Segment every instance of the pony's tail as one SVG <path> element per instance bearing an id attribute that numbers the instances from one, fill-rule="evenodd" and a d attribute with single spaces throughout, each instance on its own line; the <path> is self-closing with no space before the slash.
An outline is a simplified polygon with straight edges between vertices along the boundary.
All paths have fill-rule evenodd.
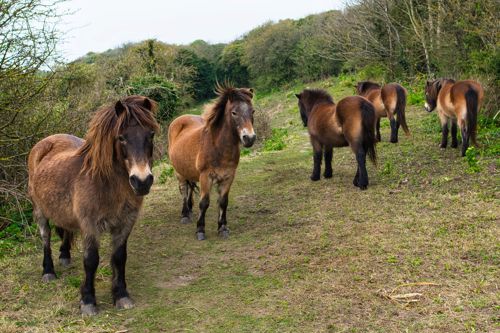
<path id="1" fill-rule="evenodd" d="M 410 132 L 406 122 L 405 114 L 406 100 L 406 93 L 403 87 L 397 85 L 396 88 L 397 99 L 396 103 L 395 112 L 396 113 L 398 122 L 400 123 L 406 135 L 410 135 Z"/>
<path id="2" fill-rule="evenodd" d="M 478 93 L 473 88 L 469 88 L 469 90 L 465 93 L 466 107 L 467 129 L 469 133 L 471 139 L 474 145 L 478 146 L 476 139 L 477 131 L 477 124 L 478 102 Z"/>
<path id="3" fill-rule="evenodd" d="M 376 151 L 375 146 L 377 141 L 375 134 L 375 124 L 376 120 L 375 115 L 375 111 L 374 107 L 372 103 L 366 100 L 361 102 L 362 129 L 362 144 L 363 148 L 374 165 L 376 165 L 377 161 Z"/>

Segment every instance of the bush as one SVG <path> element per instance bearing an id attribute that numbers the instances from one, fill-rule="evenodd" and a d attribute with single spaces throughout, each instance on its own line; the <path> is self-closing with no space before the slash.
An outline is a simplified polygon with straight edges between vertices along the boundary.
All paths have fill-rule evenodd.
<path id="1" fill-rule="evenodd" d="M 162 170 L 159 177 L 159 184 L 165 184 L 168 179 L 168 178 L 173 177 L 174 173 L 175 172 L 173 167 L 171 165 L 167 164 L 166 164 L 164 168 Z"/>
<path id="2" fill-rule="evenodd" d="M 158 103 L 158 111 L 157 118 L 161 121 L 167 121 L 173 117 L 176 112 L 179 105 L 179 97 L 175 83 L 172 82 L 158 75 L 148 75 L 146 76 L 133 78 L 129 83 L 129 86 L 127 90 L 127 94 L 143 95 L 152 99 Z"/>
<path id="3" fill-rule="evenodd" d="M 285 148 L 286 146 L 285 139 L 288 134 L 288 133 L 287 129 L 281 128 L 274 128 L 273 130 L 272 128 L 272 133 L 271 137 L 264 142 L 263 151 L 279 151 Z"/>

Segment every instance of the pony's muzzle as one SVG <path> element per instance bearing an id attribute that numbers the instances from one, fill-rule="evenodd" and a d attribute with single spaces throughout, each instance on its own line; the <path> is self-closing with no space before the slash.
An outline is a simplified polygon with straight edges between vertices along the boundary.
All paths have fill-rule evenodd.
<path id="1" fill-rule="evenodd" d="M 132 187 L 133 188 L 135 193 L 140 196 L 146 195 L 148 194 L 153 183 L 154 178 L 152 174 L 148 174 L 145 179 L 141 179 L 135 175 L 130 176 L 129 178 L 129 182 Z"/>
<path id="2" fill-rule="evenodd" d="M 426 110 L 428 112 L 432 112 L 433 110 L 427 102 L 424 104 L 425 111 Z"/>
<path id="3" fill-rule="evenodd" d="M 254 143 L 256 139 L 256 134 L 252 134 L 248 135 L 249 134 L 243 134 L 241 138 L 243 146 L 248 148 L 249 147 L 253 146 Z"/>

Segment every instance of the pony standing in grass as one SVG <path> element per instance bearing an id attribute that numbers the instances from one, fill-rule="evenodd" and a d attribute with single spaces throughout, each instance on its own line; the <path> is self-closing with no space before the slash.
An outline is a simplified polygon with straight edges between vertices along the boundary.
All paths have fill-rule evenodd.
<path id="1" fill-rule="evenodd" d="M 462 139 L 462 143 L 461 156 L 465 156 L 471 138 L 474 145 L 477 145 L 476 139 L 477 125 L 477 115 L 481 105 L 484 94 L 483 88 L 478 82 L 470 80 L 456 82 L 455 80 L 442 78 L 432 81 L 427 81 L 425 89 L 425 96 L 426 100 L 425 107 L 426 111 L 431 112 L 436 109 L 439 117 L 442 129 L 442 139 L 440 147 L 447 148 L 449 130 L 448 123 L 451 122 L 451 134 L 452 140 L 451 147 L 455 149 L 458 145 L 457 134 L 457 123 L 461 131 Z"/>
<path id="2" fill-rule="evenodd" d="M 372 162 L 376 164 L 375 113 L 373 105 L 366 98 L 358 96 L 349 96 L 335 104 L 332 98 L 326 91 L 318 89 L 306 89 L 300 93 L 296 95 L 303 124 L 307 127 L 314 153 L 314 165 L 311 180 L 316 181 L 320 179 L 322 157 L 324 152 L 325 164 L 324 178 L 332 178 L 332 162 L 333 147 L 339 147 L 350 146 L 354 153 L 358 164 L 357 171 L 352 184 L 365 191 L 369 182 L 366 167 L 366 155 L 368 155 Z"/>
<path id="3" fill-rule="evenodd" d="M 176 118 L 169 127 L 169 157 L 180 185 L 183 203 L 181 223 L 187 223 L 191 221 L 193 202 L 193 192 L 198 181 L 200 185 L 200 213 L 197 223 L 197 240 L 205 240 L 205 214 L 209 206 L 209 197 L 212 186 L 217 184 L 219 196 L 218 202 L 219 206 L 218 234 L 225 239 L 229 234 L 226 216 L 229 191 L 235 175 L 240 156 L 240 142 L 245 147 L 251 147 L 256 139 L 256 135 L 253 128 L 253 120 L 254 110 L 252 104 L 253 90 L 244 88 L 222 87 L 218 86 L 217 90 L 218 98 L 213 105 L 209 106 L 203 116 L 185 115 Z"/>
<path id="4" fill-rule="evenodd" d="M 134 305 L 126 288 L 125 267 L 127 256 L 127 240 L 136 221 L 142 204 L 144 195 L 148 194 L 153 181 L 151 170 L 153 151 L 153 136 L 158 127 L 153 111 L 155 107 L 154 102 L 142 96 L 129 96 L 111 106 L 98 110 L 90 122 L 90 128 L 84 140 L 71 135 L 61 134 L 52 135 L 38 142 L 31 150 L 28 161 L 29 173 L 29 192 L 33 205 L 33 215 L 38 224 L 43 241 L 44 252 L 42 280 L 47 282 L 56 278 L 50 247 L 51 233 L 49 220 L 54 224 L 63 241 L 60 250 L 60 263 L 65 266 L 70 264 L 71 241 L 75 232 L 80 230 L 83 240 L 85 277 L 81 287 L 81 298 L 80 307 L 83 315 L 93 315 L 97 313 L 94 283 L 95 276 L 99 261 L 99 240 L 102 233 L 108 230 L 111 234 L 113 247 L 111 265 L 113 270 L 112 287 L 113 301 L 117 308 L 130 308 Z"/>
<path id="5" fill-rule="evenodd" d="M 390 143 L 398 143 L 398 133 L 400 125 L 408 136 L 410 133 L 406 122 L 405 113 L 407 92 L 405 88 L 396 83 L 391 83 L 387 84 L 382 87 L 378 84 L 370 81 L 363 81 L 357 83 L 356 90 L 357 94 L 367 98 L 374 105 L 376 116 L 376 136 L 378 141 L 381 141 L 380 128 L 380 121 L 382 117 L 386 117 L 390 120 L 391 134 Z"/>

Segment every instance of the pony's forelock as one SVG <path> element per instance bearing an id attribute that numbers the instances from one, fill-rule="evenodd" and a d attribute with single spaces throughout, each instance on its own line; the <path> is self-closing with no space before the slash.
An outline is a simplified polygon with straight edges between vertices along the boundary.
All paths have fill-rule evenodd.
<path id="1" fill-rule="evenodd" d="M 156 103 L 150 100 L 145 104 L 146 97 L 133 95 L 127 97 L 122 100 L 123 109 L 119 115 L 115 108 L 115 104 L 105 106 L 98 110 L 90 121 L 89 129 L 85 137 L 85 144 L 79 149 L 78 154 L 83 157 L 83 163 L 82 172 L 87 173 L 92 177 L 108 178 L 112 175 L 113 167 L 115 141 L 120 132 L 129 125 L 133 119 L 143 128 L 149 128 L 155 132 L 160 128 L 155 118 L 156 107 Z M 151 111 L 145 105 L 151 105 Z"/>

